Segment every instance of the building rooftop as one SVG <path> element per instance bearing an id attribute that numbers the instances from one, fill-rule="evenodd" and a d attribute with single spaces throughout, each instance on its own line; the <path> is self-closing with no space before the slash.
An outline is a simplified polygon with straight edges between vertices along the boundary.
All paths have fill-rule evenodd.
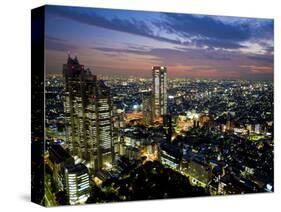
<path id="1" fill-rule="evenodd" d="M 84 173 L 89 171 L 88 170 L 86 166 L 84 164 L 80 163 L 79 164 L 71 165 L 69 165 L 65 166 L 65 170 L 66 168 L 68 172 L 71 173 L 82 173 L 80 172 Z"/>
<path id="2" fill-rule="evenodd" d="M 67 161 L 71 159 L 73 159 L 69 153 L 60 145 L 53 145 L 51 146 L 50 146 L 49 150 L 51 162 L 52 161 L 56 163 L 59 164 L 63 162 Z"/>

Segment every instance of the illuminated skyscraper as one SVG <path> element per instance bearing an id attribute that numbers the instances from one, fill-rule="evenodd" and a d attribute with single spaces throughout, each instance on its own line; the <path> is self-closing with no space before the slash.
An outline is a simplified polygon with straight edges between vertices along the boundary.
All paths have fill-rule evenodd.
<path id="1" fill-rule="evenodd" d="M 110 90 L 103 82 L 96 79 L 96 76 L 91 73 L 89 69 L 84 69 L 83 65 L 79 64 L 77 57 L 73 58 L 69 57 L 67 63 L 63 65 L 63 71 L 65 82 L 65 97 L 64 106 L 65 116 L 66 138 L 71 154 L 85 160 L 88 167 L 92 170 L 98 170 L 105 167 L 110 163 L 112 163 L 113 152 L 112 137 L 111 114 L 111 105 Z"/>
<path id="2" fill-rule="evenodd" d="M 153 83 L 153 88 L 152 92 L 153 98 L 153 102 L 152 106 L 153 114 L 154 118 L 167 114 L 167 68 L 162 66 L 161 67 L 157 66 L 154 66 L 152 69 Z"/>
<path id="3" fill-rule="evenodd" d="M 86 166 L 82 164 L 77 164 L 75 165 L 70 165 L 65 167 L 64 170 L 64 180 L 65 188 L 67 195 L 69 203 L 69 204 L 73 205 L 78 204 L 82 204 L 86 202 L 90 195 L 90 191 L 91 191 L 90 187 L 90 183 L 88 170 Z"/>

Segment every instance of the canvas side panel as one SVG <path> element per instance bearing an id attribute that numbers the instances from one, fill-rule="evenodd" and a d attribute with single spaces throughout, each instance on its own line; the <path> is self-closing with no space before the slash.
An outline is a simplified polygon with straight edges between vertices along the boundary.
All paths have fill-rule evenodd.
<path id="1" fill-rule="evenodd" d="M 44 141 L 44 74 L 44 63 L 45 65 L 44 56 L 44 50 L 45 16 L 45 7 L 39 7 L 31 11 L 31 78 L 31 143 L 31 201 L 40 205 L 44 205 L 44 150 L 45 146 Z"/>

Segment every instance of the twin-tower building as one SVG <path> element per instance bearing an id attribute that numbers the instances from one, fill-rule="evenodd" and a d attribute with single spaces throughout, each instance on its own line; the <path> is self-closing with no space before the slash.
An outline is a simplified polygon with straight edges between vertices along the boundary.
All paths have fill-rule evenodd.
<path id="1" fill-rule="evenodd" d="M 104 167 L 108 164 L 111 164 L 113 159 L 112 129 L 111 118 L 111 97 L 110 90 L 101 80 L 97 80 L 97 77 L 91 73 L 89 69 L 85 69 L 84 66 L 79 63 L 77 57 L 72 58 L 69 55 L 67 63 L 63 65 L 63 72 L 65 83 L 65 98 L 64 102 L 66 134 L 66 139 L 71 154 L 76 155 L 87 162 L 88 167 L 92 170 L 98 170 Z"/>

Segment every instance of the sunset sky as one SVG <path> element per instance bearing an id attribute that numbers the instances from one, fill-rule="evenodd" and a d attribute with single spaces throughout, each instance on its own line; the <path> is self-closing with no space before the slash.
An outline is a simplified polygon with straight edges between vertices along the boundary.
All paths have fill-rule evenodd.
<path id="1" fill-rule="evenodd" d="M 151 77 L 151 67 L 155 65 L 162 65 L 168 67 L 168 77 L 206 78 L 223 79 L 273 79 L 273 20 L 265 19 L 230 17 L 182 14 L 136 11 L 72 7 L 46 6 L 46 67 L 47 73 L 62 73 L 62 65 L 66 62 L 68 51 L 72 56 L 77 55 L 80 62 L 91 69 L 94 74 Z"/>

